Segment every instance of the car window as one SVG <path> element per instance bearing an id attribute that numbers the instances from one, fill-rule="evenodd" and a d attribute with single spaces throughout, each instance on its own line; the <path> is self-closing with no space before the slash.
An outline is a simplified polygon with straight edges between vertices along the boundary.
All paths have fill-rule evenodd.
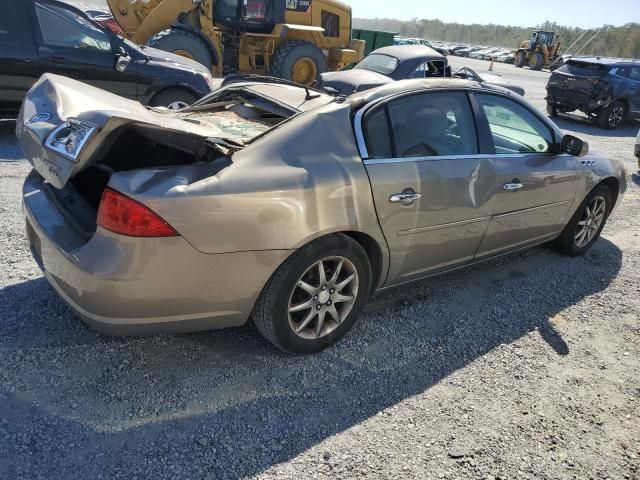
<path id="1" fill-rule="evenodd" d="M 442 71 L 438 69 L 438 67 L 442 68 L 442 65 L 438 66 L 436 62 L 428 61 L 421 64 L 414 70 L 410 76 L 410 78 L 421 78 L 439 76 L 443 76 Z"/>
<path id="2" fill-rule="evenodd" d="M 400 61 L 396 58 L 388 55 L 380 54 L 371 54 L 366 57 L 354 68 L 371 70 L 383 74 L 391 74 L 397 67 Z"/>
<path id="3" fill-rule="evenodd" d="M 505 97 L 486 94 L 476 94 L 487 118 L 497 154 L 530 153 L 544 153 L 549 151 L 554 142 L 553 132 L 531 111 L 517 102 Z"/>
<path id="4" fill-rule="evenodd" d="M 375 108 L 365 116 L 363 126 L 364 133 L 370 158 L 389 158 L 393 157 L 392 145 L 390 137 L 390 132 L 387 120 L 385 108 Z"/>
<path id="5" fill-rule="evenodd" d="M 476 154 L 478 150 L 474 119 L 467 96 L 461 92 L 439 92 L 406 96 L 392 101 L 385 105 L 377 108 L 365 122 L 364 132 L 370 157 L 374 158 L 464 155 Z M 391 121 L 391 129 L 387 126 Z"/>
<path id="6" fill-rule="evenodd" d="M 37 18 L 44 44 L 48 46 L 55 46 L 90 50 L 111 51 L 111 45 L 108 35 L 84 17 L 70 10 L 54 5 L 35 3 Z"/>
<path id="7" fill-rule="evenodd" d="M 629 77 L 630 79 L 635 81 L 640 82 L 640 67 L 632 67 L 630 68 Z"/>

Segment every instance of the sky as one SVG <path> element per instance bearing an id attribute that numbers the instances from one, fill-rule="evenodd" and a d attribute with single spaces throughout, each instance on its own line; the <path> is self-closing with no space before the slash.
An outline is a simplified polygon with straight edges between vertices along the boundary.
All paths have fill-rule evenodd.
<path id="1" fill-rule="evenodd" d="M 640 0 L 567 0 L 545 1 L 490 0 L 342 0 L 352 6 L 354 18 L 394 18 L 402 20 L 409 20 L 413 18 L 439 19 L 445 22 L 454 22 L 466 24 L 477 23 L 483 24 L 492 23 L 501 25 L 534 26 L 548 20 L 564 26 L 571 26 L 587 28 L 599 27 L 603 24 L 622 25 L 631 22 L 640 22 Z"/>

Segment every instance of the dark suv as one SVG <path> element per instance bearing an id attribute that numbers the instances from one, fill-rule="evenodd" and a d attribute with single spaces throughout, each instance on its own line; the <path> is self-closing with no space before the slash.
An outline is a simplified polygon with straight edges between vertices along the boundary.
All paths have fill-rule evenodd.
<path id="1" fill-rule="evenodd" d="M 640 61 L 599 58 L 581 58 L 571 59 L 552 73 L 547 85 L 547 112 L 553 116 L 559 113 L 581 110 L 602 128 L 614 129 L 627 118 L 640 118 Z"/>
<path id="2" fill-rule="evenodd" d="M 131 99 L 150 105 L 177 108 L 193 103 L 212 89 L 213 80 L 209 71 L 197 62 L 162 51 L 145 47 L 139 47 L 117 35 L 88 17 L 80 10 L 65 3 L 52 0 L 13 0 L 0 2 L 0 117 L 15 116 L 26 93 L 43 73 L 54 73 L 74 78 Z"/>

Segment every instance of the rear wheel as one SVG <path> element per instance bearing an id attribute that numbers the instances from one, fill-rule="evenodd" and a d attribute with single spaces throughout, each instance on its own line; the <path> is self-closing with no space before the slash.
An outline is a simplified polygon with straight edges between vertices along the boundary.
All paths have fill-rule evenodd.
<path id="1" fill-rule="evenodd" d="M 623 122 L 626 117 L 627 113 L 626 105 L 620 101 L 615 101 L 605 108 L 599 113 L 596 121 L 599 127 L 610 130 L 616 128 Z"/>
<path id="2" fill-rule="evenodd" d="M 557 117 L 558 115 L 558 110 L 553 104 L 549 103 L 547 103 L 546 110 L 549 116 L 553 117 Z"/>
<path id="3" fill-rule="evenodd" d="M 542 53 L 535 53 L 530 57 L 529 69 L 537 71 L 542 69 L 544 65 L 544 57 Z"/>
<path id="4" fill-rule="evenodd" d="M 613 206 L 612 194 L 610 189 L 606 185 L 601 185 L 592 190 L 582 203 L 566 226 L 561 235 L 555 242 L 559 250 L 566 255 L 573 256 L 583 255 L 595 242 L 598 238 L 605 224 Z"/>
<path id="5" fill-rule="evenodd" d="M 315 45 L 306 41 L 297 40 L 285 43 L 280 46 L 272 57 L 271 64 L 271 75 L 306 85 L 312 85 L 316 80 L 320 74 L 326 72 L 326 60 L 323 51 Z"/>
<path id="6" fill-rule="evenodd" d="M 149 43 L 151 47 L 156 48 L 194 60 L 202 64 L 210 71 L 213 66 L 212 56 L 204 40 L 198 37 L 198 35 L 182 29 L 171 29 L 162 32 L 153 37 Z"/>
<path id="7" fill-rule="evenodd" d="M 171 110 L 179 110 L 187 107 L 194 103 L 197 99 L 194 94 L 182 88 L 169 88 L 171 89 L 164 90 L 155 95 L 151 101 L 149 106 L 158 107 L 165 107 Z"/>
<path id="8" fill-rule="evenodd" d="M 526 64 L 526 53 L 522 51 L 518 51 L 520 52 L 517 52 L 515 57 L 514 64 L 516 67 L 521 68 Z"/>
<path id="9" fill-rule="evenodd" d="M 264 288 L 252 312 L 254 322 L 262 335 L 280 349 L 289 353 L 313 353 L 321 351 L 339 340 L 353 327 L 362 308 L 367 301 L 371 286 L 371 268 L 368 256 L 360 244 L 346 235 L 333 235 L 315 241 L 301 248 L 285 261 L 272 277 Z"/>

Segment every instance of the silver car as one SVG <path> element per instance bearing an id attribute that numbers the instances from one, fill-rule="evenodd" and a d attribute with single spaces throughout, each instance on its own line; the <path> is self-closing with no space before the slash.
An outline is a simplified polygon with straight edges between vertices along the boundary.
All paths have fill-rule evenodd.
<path id="1" fill-rule="evenodd" d="M 371 293 L 549 241 L 567 255 L 582 255 L 595 243 L 608 217 L 626 190 L 626 173 L 622 162 L 589 153 L 587 144 L 563 132 L 523 98 L 507 89 L 459 79 L 405 80 L 343 98 L 284 82 L 232 81 L 191 107 L 177 112 L 150 108 L 60 76 L 45 75 L 26 97 L 16 131 L 25 154 L 35 168 L 24 182 L 23 199 L 29 241 L 35 258 L 58 294 L 83 318 L 98 329 L 115 334 L 170 332 L 238 326 L 252 319 L 262 334 L 281 350 L 296 353 L 318 352 L 337 341 L 351 329 Z"/>

